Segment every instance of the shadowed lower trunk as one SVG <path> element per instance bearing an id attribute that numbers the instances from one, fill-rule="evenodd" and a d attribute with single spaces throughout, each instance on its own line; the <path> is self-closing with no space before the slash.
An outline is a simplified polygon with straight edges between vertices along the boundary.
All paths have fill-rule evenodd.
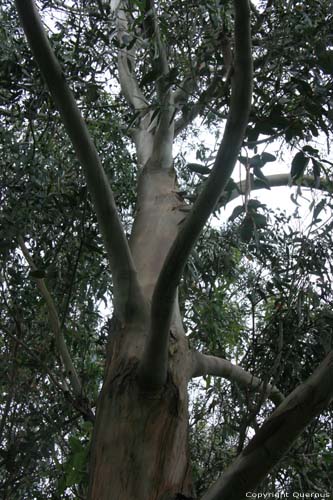
<path id="1" fill-rule="evenodd" d="M 108 364 L 106 377 L 99 400 L 92 449 L 91 469 L 90 500 L 169 500 L 177 498 L 177 493 L 191 498 L 191 480 L 188 451 L 188 420 L 186 382 L 179 383 L 180 373 L 175 369 L 170 371 L 166 385 L 158 392 L 146 392 L 138 384 L 137 374 L 138 362 L 137 358 L 122 354 L 122 348 L 118 349 L 123 337 L 123 332 L 115 332 L 111 341 L 113 351 Z M 177 362 L 169 365 L 179 366 L 180 353 L 176 353 Z"/>

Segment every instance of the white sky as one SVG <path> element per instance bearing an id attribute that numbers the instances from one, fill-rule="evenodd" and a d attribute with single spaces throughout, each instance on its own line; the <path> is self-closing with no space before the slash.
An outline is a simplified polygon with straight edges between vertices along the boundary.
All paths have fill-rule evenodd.
<path id="1" fill-rule="evenodd" d="M 297 196 L 297 201 L 300 206 L 298 208 L 291 199 L 291 195 L 296 195 L 297 187 L 275 187 L 270 190 L 266 189 L 256 190 L 252 192 L 250 197 L 258 200 L 272 210 L 284 210 L 288 215 L 292 215 L 297 210 L 302 219 L 295 222 L 298 228 L 308 226 L 312 219 L 312 214 L 309 210 L 309 206 L 314 199 L 317 204 L 323 196 L 322 191 L 301 188 L 302 196 Z M 277 158 L 276 162 L 267 163 L 262 169 L 263 174 L 266 176 L 283 173 L 289 173 L 293 156 L 297 153 L 297 149 L 288 150 L 287 146 L 281 146 L 281 141 L 275 141 L 268 145 L 262 144 L 258 146 L 257 155 L 265 151 L 274 154 Z M 333 155 L 327 151 L 327 146 L 326 137 L 324 136 L 315 141 L 308 144 L 320 150 L 322 157 L 327 159 L 333 163 Z M 244 201 L 241 196 L 227 204 L 226 209 L 221 209 L 220 214 L 220 219 L 221 223 L 226 222 L 236 205 L 241 205 Z M 197 145 L 202 142 L 213 151 L 216 146 L 216 140 L 213 134 L 209 134 L 207 130 L 202 132 L 196 140 Z M 189 148 L 183 148 L 186 152 L 186 162 L 201 163 L 196 157 L 196 150 L 191 143 L 194 139 L 189 138 Z M 231 177 L 237 182 L 245 179 L 245 168 L 238 161 Z M 253 157 L 256 153 L 252 150 L 247 150 L 249 157 Z M 214 226 L 219 224 L 216 219 L 212 221 Z M 242 155 L 246 156 L 245 150 L 242 150 Z"/>

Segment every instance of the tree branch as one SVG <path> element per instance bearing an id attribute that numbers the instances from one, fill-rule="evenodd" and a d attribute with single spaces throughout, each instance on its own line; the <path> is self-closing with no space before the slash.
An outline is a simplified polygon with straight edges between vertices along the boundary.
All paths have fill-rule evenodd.
<path id="1" fill-rule="evenodd" d="M 145 4 L 146 6 L 146 13 L 145 17 L 146 33 L 149 37 L 154 42 L 156 49 L 154 52 L 154 59 L 159 59 L 159 84 L 158 82 L 160 92 L 164 95 L 164 85 L 161 77 L 166 77 L 169 71 L 169 67 L 166 48 L 162 40 L 159 24 L 157 19 L 156 8 L 155 10 L 154 0 L 146 0 Z M 157 53 L 158 58 L 156 58 L 155 53 Z"/>
<path id="2" fill-rule="evenodd" d="M 169 73 L 169 66 L 166 48 L 161 35 L 160 28 L 154 3 L 154 0 L 146 0 L 146 12 L 145 21 L 146 33 L 155 47 L 152 56 L 152 64 L 158 65 L 157 77 L 155 81 L 158 101 L 160 106 L 156 129 L 154 136 L 151 160 L 153 165 L 162 168 L 171 168 L 172 164 L 172 148 L 174 137 L 174 123 L 173 118 L 174 108 L 174 96 L 169 85 L 166 85 L 166 79 Z"/>
<path id="3" fill-rule="evenodd" d="M 49 320 L 51 328 L 53 332 L 57 348 L 66 373 L 70 381 L 74 393 L 77 398 L 82 398 L 82 386 L 68 350 L 65 339 L 61 330 L 61 326 L 56 307 L 47 287 L 44 279 L 35 278 L 36 283 L 39 290 L 46 303 L 49 315 Z M 37 268 L 22 237 L 18 236 L 18 242 L 24 256 L 32 271 L 36 271 Z"/>
<path id="4" fill-rule="evenodd" d="M 319 185 L 314 177 L 309 175 L 305 175 L 300 181 L 297 181 L 297 185 L 301 185 L 302 187 L 316 189 L 326 192 L 331 193 L 333 192 L 333 184 L 330 180 L 320 179 Z M 266 177 L 269 187 L 287 187 L 290 180 L 290 174 L 274 174 Z M 228 197 L 226 203 L 228 203 L 233 200 L 240 196 L 245 194 L 246 190 L 246 181 L 244 180 L 236 184 L 237 187 L 230 192 L 232 193 L 227 193 Z M 251 191 L 256 190 L 268 188 L 263 182 L 257 179 L 254 179 L 251 185 Z M 225 196 L 224 194 L 221 201 L 223 204 L 223 199 Z"/>
<path id="5" fill-rule="evenodd" d="M 203 497 L 202 500 L 232 500 L 245 497 L 246 492 L 253 490 L 259 485 L 261 481 L 280 460 L 295 441 L 300 434 L 315 416 L 319 415 L 330 403 L 333 397 L 333 350 L 328 355 L 317 369 L 304 384 L 297 387 L 281 404 L 265 422 L 248 445 L 225 472 L 221 478 L 213 485 Z"/>
<path id="6" fill-rule="evenodd" d="M 167 377 L 168 347 L 169 329 L 177 287 L 184 267 L 191 250 L 220 197 L 229 179 L 237 159 L 247 124 L 251 104 L 252 88 L 252 68 L 250 22 L 250 16 L 248 0 L 234 0 L 235 12 L 235 57 L 232 78 L 232 93 L 230 109 L 223 137 L 212 172 L 186 220 L 183 225 L 167 256 L 156 285 L 152 300 L 151 315 L 151 325 L 140 367 L 141 381 L 147 385 L 159 387 L 165 383 Z"/>
<path id="7" fill-rule="evenodd" d="M 135 63 L 135 45 L 129 50 L 126 48 L 125 37 L 128 33 L 128 23 L 126 14 L 123 8 L 119 8 L 117 12 L 117 29 L 118 41 L 123 46 L 118 53 L 118 67 L 120 83 L 122 92 L 126 99 L 129 105 L 133 106 L 134 110 L 144 110 L 148 108 L 148 103 L 138 84 L 134 71 Z"/>
<path id="8" fill-rule="evenodd" d="M 193 93 L 197 86 L 196 78 L 192 75 L 187 75 L 189 76 L 184 77 L 183 81 L 179 84 L 173 94 L 174 96 L 174 102 L 175 106 L 179 106 L 183 105 L 187 103 L 189 98 Z"/>
<path id="9" fill-rule="evenodd" d="M 284 400 L 284 396 L 278 389 L 278 388 L 269 384 L 265 385 L 263 381 L 236 365 L 220 357 L 206 355 L 195 351 L 192 354 L 192 362 L 193 362 L 191 378 L 207 375 L 217 376 L 225 378 L 231 381 L 235 382 L 244 387 L 264 392 L 277 406 Z"/>
<path id="10" fill-rule="evenodd" d="M 134 308 L 138 312 L 142 311 L 141 296 L 133 262 L 126 237 L 117 212 L 111 188 L 86 125 L 75 101 L 73 95 L 66 82 L 61 68 L 53 52 L 44 30 L 41 20 L 33 0 L 15 0 L 16 5 L 28 42 L 59 110 L 67 132 L 71 140 L 78 158 L 83 168 L 87 183 L 93 202 L 109 260 L 115 286 L 115 307 L 116 313 L 123 322 L 132 316 Z"/>

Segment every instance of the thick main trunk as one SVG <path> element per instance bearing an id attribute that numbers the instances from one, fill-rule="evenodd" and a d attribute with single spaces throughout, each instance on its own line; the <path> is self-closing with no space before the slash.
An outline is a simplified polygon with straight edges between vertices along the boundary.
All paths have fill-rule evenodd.
<path id="1" fill-rule="evenodd" d="M 146 392 L 138 383 L 138 367 L 149 325 L 142 325 L 134 320 L 132 325 L 118 325 L 110 338 L 110 350 L 103 387 L 99 399 L 91 451 L 89 500 L 173 500 L 177 498 L 189 498 L 193 497 L 188 450 L 188 410 L 187 389 L 190 361 L 187 344 L 177 303 L 175 307 L 170 333 L 168 373 L 167 384 L 158 392 Z M 179 209 L 183 204 L 176 192 L 175 172 L 146 166 L 140 177 L 136 218 L 131 239 L 131 250 L 144 296 L 148 304 L 165 257 L 175 237 L 184 214 Z"/>
<path id="2" fill-rule="evenodd" d="M 137 212 L 130 242 L 130 246 L 139 281 L 146 299 L 150 300 L 156 281 L 168 252 L 178 232 L 185 213 L 181 211 L 185 205 L 183 200 L 177 193 L 177 184 L 174 169 L 161 169 L 148 163 L 139 177 Z"/>
<path id="3" fill-rule="evenodd" d="M 89 500 L 174 500 L 179 495 L 190 498 L 192 493 L 188 451 L 187 371 L 186 365 L 187 355 L 185 342 L 175 340 L 170 349 L 170 369 L 167 383 L 159 392 L 149 393 L 139 386 L 137 377 L 138 359 L 134 352 L 133 345 L 140 351 L 139 343 L 132 337 L 131 348 L 132 354 L 124 353 L 124 334 L 132 336 L 132 333 L 117 331 L 112 334 L 111 345 L 111 352 L 104 383 L 99 400 L 91 452 Z"/>

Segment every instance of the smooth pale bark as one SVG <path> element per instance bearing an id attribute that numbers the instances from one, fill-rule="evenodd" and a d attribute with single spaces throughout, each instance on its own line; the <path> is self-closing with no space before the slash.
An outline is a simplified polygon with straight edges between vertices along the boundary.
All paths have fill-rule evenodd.
<path id="1" fill-rule="evenodd" d="M 209 375 L 222 377 L 237 383 L 242 386 L 254 390 L 261 391 L 277 405 L 279 405 L 284 399 L 283 394 L 279 391 L 277 387 L 267 384 L 265 385 L 259 378 L 254 376 L 239 366 L 233 364 L 225 359 L 214 356 L 207 355 L 197 352 L 193 352 L 192 355 L 193 363 L 191 376 L 193 378 L 201 376 Z"/>
<path id="2" fill-rule="evenodd" d="M 178 306 L 176 301 L 169 338 L 168 357 L 168 379 L 164 387 L 157 391 L 146 391 L 138 382 L 138 368 L 147 332 L 148 324 L 134 330 L 117 328 L 110 338 L 109 354 L 103 388 L 99 399 L 92 448 L 89 500 L 112 500 L 120 498 L 131 500 L 170 499 L 179 494 L 192 497 L 191 473 L 188 446 L 188 413 L 187 386 L 189 378 L 190 360 L 187 341 L 183 328 Z M 145 299 L 149 302 L 165 256 L 181 225 L 184 214 L 181 210 L 184 202 L 178 197 L 174 172 L 148 167 L 141 172 L 138 192 L 137 213 L 130 244 L 139 280 Z"/>
<path id="3" fill-rule="evenodd" d="M 101 395 L 92 451 L 91 470 L 91 482 L 88 498 L 92 500 L 144 500 L 184 498 L 192 497 L 191 474 L 189 463 L 187 432 L 188 419 L 186 391 L 180 391 L 178 387 L 169 380 L 161 392 L 153 397 L 141 391 L 136 382 L 136 374 L 135 365 L 124 365 L 117 374 L 111 367 Z"/>
<path id="4" fill-rule="evenodd" d="M 302 179 L 293 185 L 300 186 L 306 188 L 317 189 L 328 193 L 332 193 L 333 189 L 333 183 L 325 179 L 316 180 L 313 176 L 305 175 Z M 267 176 L 267 179 L 269 187 L 288 187 L 290 180 L 290 174 L 276 174 L 274 175 Z M 237 188 L 232 191 L 227 197 L 227 203 L 240 196 L 245 194 L 246 188 L 246 181 L 242 181 L 237 184 Z M 269 189 L 263 182 L 257 179 L 254 179 L 251 185 L 251 191 L 254 191 L 262 189 Z M 221 199 L 222 203 L 223 203 L 223 198 Z"/>
<path id="5" fill-rule="evenodd" d="M 253 491 L 260 482 L 279 461 L 287 451 L 299 435 L 315 416 L 319 415 L 329 404 L 333 397 L 333 352 L 331 352 L 307 381 L 296 388 L 283 402 L 265 422 L 248 445 L 221 477 L 203 497 L 202 500 L 232 500 L 244 498 L 247 492 Z"/>
<path id="6" fill-rule="evenodd" d="M 109 347 L 110 351 L 105 378 L 98 405 L 91 451 L 89 500 L 116 500 L 120 499 L 133 500 L 173 499 L 180 495 L 187 497 L 193 497 L 191 472 L 188 445 L 188 415 L 187 384 L 188 380 L 187 345 L 181 323 L 175 322 L 173 330 L 175 334 L 170 340 L 169 355 L 169 373 L 167 382 L 158 392 L 146 391 L 138 382 L 138 370 L 140 354 L 143 344 L 139 341 L 145 336 L 145 330 L 131 332 L 117 327 L 111 336 Z"/>
<path id="7" fill-rule="evenodd" d="M 168 170 L 158 168 L 149 164 L 141 171 L 138 187 L 138 196 L 135 220 L 130 240 L 130 246 L 137 272 L 139 282 L 144 294 L 145 298 L 151 301 L 153 291 L 164 261 L 174 240 L 178 233 L 185 216 L 182 210 L 186 206 L 183 199 L 177 194 L 178 190 L 175 173 L 172 167 Z"/>
<path id="8" fill-rule="evenodd" d="M 140 368 L 140 377 L 143 384 L 150 384 L 155 386 L 161 386 L 165 383 L 167 375 L 167 352 L 169 331 L 177 288 L 182 274 L 183 268 L 197 239 L 220 197 L 230 177 L 237 159 L 243 139 L 249 116 L 252 94 L 252 62 L 249 5 L 247 0 L 235 0 L 235 54 L 232 75 L 232 93 L 229 113 L 222 141 L 211 173 L 204 187 L 179 232 L 167 256 L 157 281 L 152 300 L 151 313 L 151 323 Z"/>
<path id="9" fill-rule="evenodd" d="M 138 84 L 133 68 L 135 67 L 136 60 L 135 55 L 135 45 L 129 51 L 125 46 L 118 52 L 118 68 L 119 76 L 122 92 L 127 101 L 136 111 L 145 110 L 148 108 L 148 103 Z M 128 21 L 124 9 L 119 9 L 117 13 L 117 34 L 119 43 L 123 45 L 123 39 L 128 33 Z"/>

